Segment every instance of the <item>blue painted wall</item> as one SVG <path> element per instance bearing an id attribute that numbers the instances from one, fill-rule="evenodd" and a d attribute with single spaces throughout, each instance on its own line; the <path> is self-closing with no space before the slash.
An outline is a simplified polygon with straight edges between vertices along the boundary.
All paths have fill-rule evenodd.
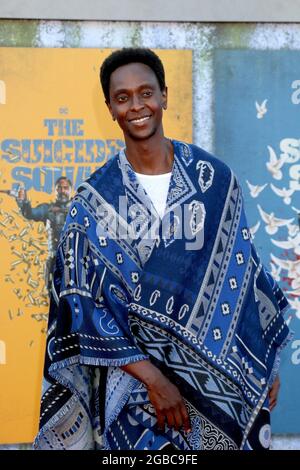
<path id="1" fill-rule="evenodd" d="M 284 433 L 300 433 L 299 387 L 300 357 L 300 235 L 298 212 L 300 217 L 300 91 L 300 55 L 299 51 L 216 50 L 214 54 L 215 100 L 215 152 L 223 160 L 228 163 L 238 176 L 243 189 L 249 225 L 253 230 L 254 241 L 263 262 L 277 279 L 289 298 L 292 307 L 285 318 L 296 335 L 282 354 L 281 375 L 282 384 L 279 403 L 272 415 L 273 431 Z"/>

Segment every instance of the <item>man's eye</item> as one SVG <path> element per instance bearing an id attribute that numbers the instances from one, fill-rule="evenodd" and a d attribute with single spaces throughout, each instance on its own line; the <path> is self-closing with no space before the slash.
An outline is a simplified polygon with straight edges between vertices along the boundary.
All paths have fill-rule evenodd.
<path id="1" fill-rule="evenodd" d="M 144 91 L 143 93 L 143 97 L 144 96 L 148 97 L 152 95 L 152 92 L 150 91 Z"/>
<path id="2" fill-rule="evenodd" d="M 118 102 L 125 102 L 127 100 L 127 96 L 125 95 L 120 95 L 122 96 L 118 96 L 117 99 Z"/>

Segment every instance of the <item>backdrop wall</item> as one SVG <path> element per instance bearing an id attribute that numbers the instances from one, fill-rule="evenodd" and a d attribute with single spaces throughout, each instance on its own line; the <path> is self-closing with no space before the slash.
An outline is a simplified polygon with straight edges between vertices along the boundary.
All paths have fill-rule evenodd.
<path id="1" fill-rule="evenodd" d="M 300 109 L 297 91 L 300 78 L 300 71 L 297 65 L 300 48 L 300 24 L 188 23 L 115 22 L 103 21 L 52 21 L 0 20 L 0 46 L 116 48 L 135 45 L 163 49 L 191 49 L 193 56 L 193 141 L 207 150 L 215 153 L 233 167 L 243 184 L 250 225 L 257 229 L 255 242 L 262 257 L 267 265 L 281 280 L 282 287 L 287 291 L 294 307 L 288 320 L 295 337 L 285 352 L 282 363 L 282 388 L 280 402 L 272 417 L 274 434 L 298 434 L 300 419 L 296 393 L 299 388 L 300 340 L 300 327 L 299 288 L 295 274 L 300 277 L 296 263 L 299 256 L 299 230 L 296 210 L 300 208 L 299 187 L 299 137 L 297 125 Z M 294 219 L 275 231 L 270 230 L 268 219 L 265 214 L 272 214 L 279 219 Z M 254 198 L 255 191 L 259 191 L 248 186 L 246 180 L 255 187 L 268 185 Z M 284 196 L 283 189 L 293 191 Z M 279 246 L 278 243 L 287 242 L 289 246 Z M 289 142 L 282 142 L 288 138 Z"/>

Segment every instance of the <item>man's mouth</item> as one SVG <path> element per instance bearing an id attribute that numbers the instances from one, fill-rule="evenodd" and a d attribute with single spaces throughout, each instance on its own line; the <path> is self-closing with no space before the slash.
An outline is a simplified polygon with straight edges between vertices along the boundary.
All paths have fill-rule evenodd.
<path id="1" fill-rule="evenodd" d="M 69 195 L 65 194 L 62 194 L 58 195 L 57 199 L 60 201 L 65 202 L 69 200 Z"/>
<path id="2" fill-rule="evenodd" d="M 143 117 L 132 119 L 129 120 L 130 123 L 138 124 L 143 123 L 148 120 L 149 120 L 151 116 L 143 116 Z"/>

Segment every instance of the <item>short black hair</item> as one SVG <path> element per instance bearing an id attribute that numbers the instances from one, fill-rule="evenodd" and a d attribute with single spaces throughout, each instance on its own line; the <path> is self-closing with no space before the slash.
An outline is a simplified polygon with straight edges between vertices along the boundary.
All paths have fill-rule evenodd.
<path id="1" fill-rule="evenodd" d="M 72 187 L 72 183 L 70 179 L 65 176 L 62 176 L 58 178 L 55 182 L 55 187 L 61 182 L 59 181 L 65 180 L 67 181 L 71 189 Z"/>
<path id="2" fill-rule="evenodd" d="M 150 67 L 155 74 L 157 78 L 161 91 L 164 91 L 166 87 L 165 82 L 165 73 L 163 65 L 159 57 L 151 50 L 147 48 L 123 48 L 112 53 L 105 59 L 100 69 L 100 80 L 105 98 L 107 103 L 110 101 L 109 96 L 110 76 L 118 67 L 136 62 L 138 63 L 142 63 Z"/>

